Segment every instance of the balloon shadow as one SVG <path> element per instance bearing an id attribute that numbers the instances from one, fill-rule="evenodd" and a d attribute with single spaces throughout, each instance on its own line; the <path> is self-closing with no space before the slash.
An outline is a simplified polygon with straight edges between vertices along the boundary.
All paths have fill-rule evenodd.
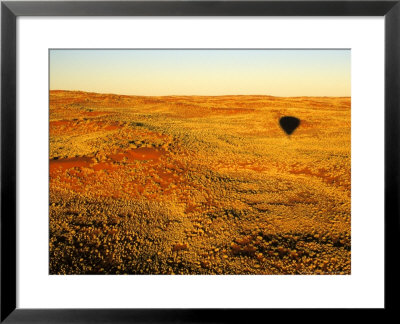
<path id="1" fill-rule="evenodd" d="M 286 134 L 290 136 L 297 128 L 300 124 L 300 119 L 297 118 L 292 116 L 285 116 L 280 118 L 279 123 L 281 127 L 285 132 Z"/>

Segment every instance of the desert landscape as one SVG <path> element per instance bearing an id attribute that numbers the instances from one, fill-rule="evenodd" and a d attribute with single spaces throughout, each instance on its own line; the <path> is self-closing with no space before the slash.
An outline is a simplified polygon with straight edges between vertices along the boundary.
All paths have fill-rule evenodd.
<path id="1" fill-rule="evenodd" d="M 351 271 L 351 97 L 278 97 L 261 95 L 197 96 L 133 96 L 74 91 L 51 90 L 49 107 L 49 274 L 132 274 L 177 275 L 210 274 L 224 275 L 239 274 L 274 275 L 278 274 L 331 275 L 349 275 Z M 279 119 L 283 116 L 294 116 L 301 120 L 299 127 L 289 137 L 280 126 Z"/>

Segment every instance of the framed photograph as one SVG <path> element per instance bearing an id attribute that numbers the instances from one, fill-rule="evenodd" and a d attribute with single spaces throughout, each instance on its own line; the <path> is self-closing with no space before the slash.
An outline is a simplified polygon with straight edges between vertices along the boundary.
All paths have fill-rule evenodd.
<path id="1" fill-rule="evenodd" d="M 399 232 L 398 201 L 400 1 L 129 1 L 123 2 L 3 1 L 1 7 L 1 321 L 7 323 L 32 322 L 105 323 L 156 322 L 233 322 L 244 316 L 264 315 L 270 309 L 368 309 L 393 310 L 399 281 L 394 272 Z"/>

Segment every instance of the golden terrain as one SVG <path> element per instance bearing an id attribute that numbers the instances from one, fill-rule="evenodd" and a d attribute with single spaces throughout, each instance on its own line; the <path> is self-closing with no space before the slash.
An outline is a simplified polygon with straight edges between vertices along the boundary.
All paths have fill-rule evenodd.
<path id="1" fill-rule="evenodd" d="M 67 91 L 50 91 L 50 207 L 49 266 L 51 274 L 351 274 L 350 181 L 351 177 L 350 140 L 350 98 L 308 97 L 281 98 L 268 96 L 176 96 L 154 97 L 127 96 Z M 278 121 L 284 114 L 302 119 L 299 127 L 289 138 L 280 127 Z"/>

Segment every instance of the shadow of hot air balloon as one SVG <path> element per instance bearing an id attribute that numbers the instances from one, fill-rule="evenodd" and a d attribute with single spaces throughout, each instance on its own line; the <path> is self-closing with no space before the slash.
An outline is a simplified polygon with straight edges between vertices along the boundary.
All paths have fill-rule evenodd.
<path id="1" fill-rule="evenodd" d="M 282 129 L 285 131 L 287 135 L 291 135 L 296 129 L 300 124 L 300 119 L 290 116 L 285 116 L 280 118 L 279 123 Z"/>

